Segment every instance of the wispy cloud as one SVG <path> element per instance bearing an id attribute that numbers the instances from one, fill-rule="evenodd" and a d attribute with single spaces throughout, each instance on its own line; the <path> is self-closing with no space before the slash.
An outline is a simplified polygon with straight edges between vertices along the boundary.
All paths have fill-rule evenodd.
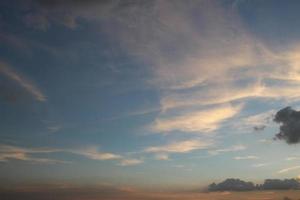
<path id="1" fill-rule="evenodd" d="M 257 168 L 265 167 L 266 166 L 271 164 L 269 163 L 256 163 L 258 164 L 253 164 L 252 167 Z"/>
<path id="2" fill-rule="evenodd" d="M 2 74 L 13 81 L 20 85 L 19 86 L 23 88 L 29 93 L 38 101 L 46 101 L 46 96 L 39 90 L 37 86 L 32 83 L 31 81 L 15 71 L 7 64 L 3 62 L 0 62 L 0 74 Z"/>
<path id="3" fill-rule="evenodd" d="M 279 174 L 283 173 L 287 173 L 287 172 L 296 170 L 300 169 L 300 166 L 292 166 L 294 167 L 290 167 L 279 170 L 278 173 L 281 173 Z"/>
<path id="4" fill-rule="evenodd" d="M 300 157 L 296 156 L 290 156 L 292 157 L 288 157 L 284 160 L 288 161 L 299 160 L 300 158 Z"/>
<path id="5" fill-rule="evenodd" d="M 62 127 L 58 125 L 56 126 L 48 126 L 47 129 L 52 133 L 54 133 L 58 131 L 62 128 Z"/>
<path id="6" fill-rule="evenodd" d="M 150 153 L 187 153 L 196 150 L 202 149 L 206 149 L 212 146 L 215 143 L 211 140 L 191 139 L 192 140 L 187 140 L 175 142 L 168 144 L 160 146 L 154 146 L 146 148 L 144 151 Z"/>
<path id="7" fill-rule="evenodd" d="M 272 120 L 275 113 L 275 110 L 269 110 L 269 111 L 253 115 L 249 116 L 246 117 L 239 121 L 234 124 L 234 128 L 235 127 L 242 131 L 245 130 L 251 130 L 260 131 L 264 129 Z"/>
<path id="8" fill-rule="evenodd" d="M 251 155 L 247 156 L 237 156 L 232 159 L 239 160 L 252 160 L 259 159 L 259 157 Z"/>
<path id="9" fill-rule="evenodd" d="M 156 160 L 169 160 L 169 155 L 165 153 L 158 153 L 160 154 L 156 154 L 155 157 Z"/>
<path id="10" fill-rule="evenodd" d="M 65 150 L 67 151 L 71 153 L 72 153 L 76 154 L 81 155 L 90 159 L 97 160 L 113 160 L 120 159 L 123 157 L 120 155 L 115 154 L 111 153 L 103 152 L 98 151 L 98 148 L 94 146 L 92 146 L 90 147 L 77 150 Z"/>
<path id="11" fill-rule="evenodd" d="M 141 164 L 143 163 L 143 160 L 137 159 L 122 159 L 119 164 L 121 166 L 129 166 Z"/>
<path id="12" fill-rule="evenodd" d="M 102 152 L 98 151 L 98 148 L 94 146 L 86 147 L 88 148 L 76 149 L 69 149 L 47 148 L 25 148 L 21 147 L 2 144 L 0 144 L 0 161 L 4 162 L 8 162 L 8 161 L 13 159 L 18 160 L 28 161 L 42 163 L 69 163 L 68 161 L 64 161 L 52 159 L 36 157 L 35 155 L 37 154 L 41 154 L 46 155 L 44 154 L 59 153 L 69 153 L 78 155 L 83 156 L 89 159 L 96 160 L 117 160 L 126 159 L 119 155 L 107 152 Z"/>
<path id="13" fill-rule="evenodd" d="M 168 132 L 172 131 L 177 130 L 185 132 L 211 132 L 217 130 L 221 125 L 224 121 L 236 115 L 240 110 L 243 106 L 236 106 L 234 107 L 229 105 L 227 106 L 217 107 L 215 108 L 203 110 L 196 112 L 191 112 L 179 116 L 166 118 L 160 118 L 156 119 L 152 126 L 152 130 L 156 132 Z"/>
<path id="14" fill-rule="evenodd" d="M 45 154 L 57 152 L 61 151 L 60 149 L 42 148 L 37 148 L 31 149 L 27 148 L 23 148 L 9 145 L 5 145 L 1 144 L 0 147 L 0 161 L 3 162 L 7 162 L 10 160 L 18 160 L 27 161 L 31 162 L 49 164 L 64 163 L 68 163 L 70 162 L 59 160 L 46 158 L 42 158 L 33 156 L 33 154 Z"/>
<path id="15" fill-rule="evenodd" d="M 232 152 L 242 151 L 248 148 L 244 145 L 234 145 L 232 146 L 227 148 L 221 149 L 211 150 L 207 152 L 212 155 L 217 155 L 221 153 Z"/>

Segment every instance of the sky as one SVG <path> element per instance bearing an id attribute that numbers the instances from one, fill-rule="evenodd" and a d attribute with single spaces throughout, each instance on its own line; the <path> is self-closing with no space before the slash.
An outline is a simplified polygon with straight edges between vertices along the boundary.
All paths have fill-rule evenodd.
<path id="1" fill-rule="evenodd" d="M 138 188 L 149 189 L 178 189 L 201 188 L 214 181 L 219 181 L 229 178 L 239 178 L 260 183 L 264 178 L 295 178 L 300 176 L 300 161 L 299 144 L 275 136 L 278 132 L 287 130 L 284 125 L 292 125 L 280 119 L 274 122 L 274 117 L 278 111 L 288 106 L 296 112 L 300 107 L 300 40 L 299 1 L 222 0 L 216 1 L 195 0 L 135 1 L 130 0 L 92 1 L 69 0 L 63 1 L 5 0 L 0 2 L 0 171 L 1 187 L 42 185 L 85 185 L 112 186 L 126 191 Z"/>

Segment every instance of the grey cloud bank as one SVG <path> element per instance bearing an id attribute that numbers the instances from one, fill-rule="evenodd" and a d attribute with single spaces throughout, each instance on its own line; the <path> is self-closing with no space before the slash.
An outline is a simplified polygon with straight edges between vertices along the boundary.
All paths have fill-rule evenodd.
<path id="1" fill-rule="evenodd" d="M 280 128 L 279 133 L 275 134 L 275 139 L 283 140 L 285 141 L 289 144 L 295 144 L 300 142 L 300 111 L 295 110 L 290 107 L 287 107 L 282 109 L 277 112 L 274 118 L 274 121 L 280 124 Z"/>

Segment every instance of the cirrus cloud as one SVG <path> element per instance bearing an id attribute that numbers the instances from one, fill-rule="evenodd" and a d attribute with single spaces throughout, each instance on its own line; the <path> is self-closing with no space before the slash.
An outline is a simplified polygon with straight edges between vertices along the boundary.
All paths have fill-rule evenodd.
<path id="1" fill-rule="evenodd" d="M 187 140 L 175 142 L 168 144 L 160 146 L 152 146 L 145 149 L 144 151 L 150 153 L 187 153 L 196 150 L 202 149 L 206 149 L 210 147 L 214 144 L 214 142 L 210 140 L 192 139 L 191 140 Z"/>
<path id="2" fill-rule="evenodd" d="M 151 127 L 153 131 L 158 132 L 168 132 L 176 130 L 186 132 L 201 132 L 208 133 L 217 130 L 222 124 L 226 120 L 233 117 L 238 114 L 242 107 L 241 105 L 235 106 L 225 105 L 227 106 L 223 106 L 210 109 L 203 110 L 196 112 L 191 112 L 178 116 L 166 118 L 157 118 Z"/>

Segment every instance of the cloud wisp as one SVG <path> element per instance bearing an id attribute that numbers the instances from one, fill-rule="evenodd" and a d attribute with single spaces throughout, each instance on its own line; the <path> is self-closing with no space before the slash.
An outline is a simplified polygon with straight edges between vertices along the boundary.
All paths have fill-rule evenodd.
<path id="1" fill-rule="evenodd" d="M 77 150 L 65 150 L 71 153 L 83 156 L 90 159 L 97 160 L 114 160 L 122 158 L 122 156 L 120 155 L 115 154 L 111 153 L 101 152 L 97 150 L 99 149 L 95 146 L 92 146 L 90 147 Z"/>
<path id="2" fill-rule="evenodd" d="M 31 162 L 35 163 L 52 164 L 57 164 L 72 163 L 69 161 L 50 159 L 44 155 L 55 153 L 67 153 L 82 156 L 89 159 L 94 160 L 104 161 L 109 160 L 114 160 L 118 161 L 120 166 L 128 166 L 137 165 L 143 163 L 143 160 L 139 159 L 131 158 L 127 158 L 121 155 L 116 154 L 107 152 L 100 152 L 96 146 L 90 146 L 86 148 L 76 149 L 69 149 L 47 148 L 26 148 L 15 146 L 10 145 L 0 144 L 0 162 L 8 162 L 11 160 L 17 160 Z M 38 155 L 43 155 L 43 157 L 37 156 Z"/>
<path id="3" fill-rule="evenodd" d="M 260 168 L 270 165 L 270 163 L 256 163 L 258 164 L 253 164 L 252 167 L 256 168 Z"/>
<path id="4" fill-rule="evenodd" d="M 283 173 L 287 173 L 287 172 L 296 170 L 300 169 L 300 166 L 292 166 L 294 167 L 290 167 L 282 169 L 278 171 L 279 174 Z"/>
<path id="5" fill-rule="evenodd" d="M 160 146 L 152 146 L 145 149 L 144 148 L 144 152 L 151 153 L 166 153 L 164 154 L 173 153 L 188 153 L 195 150 L 206 149 L 211 147 L 214 143 L 212 140 L 190 139 L 192 140 L 186 140 L 172 143 Z"/>
<path id="6" fill-rule="evenodd" d="M 289 161 L 299 160 L 300 158 L 299 156 L 292 156 L 288 157 L 284 160 Z"/>
<path id="7" fill-rule="evenodd" d="M 248 148 L 244 145 L 238 144 L 240 145 L 234 145 L 230 147 L 221 149 L 210 150 L 207 152 L 211 155 L 218 155 L 224 153 L 231 152 L 235 152 L 242 151 L 247 149 Z"/>
<path id="8" fill-rule="evenodd" d="M 35 163 L 50 164 L 68 163 L 70 162 L 59 160 L 46 158 L 42 158 L 33 156 L 35 154 L 47 154 L 61 151 L 60 149 L 44 148 L 39 148 L 31 149 L 18 147 L 9 145 L 5 145 L 1 144 L 0 147 L 0 161 L 3 162 L 7 162 L 10 160 L 17 160 L 33 162 Z"/>
<path id="9" fill-rule="evenodd" d="M 232 159 L 236 160 L 255 160 L 260 158 L 257 156 L 250 155 L 248 156 L 237 156 Z"/>
<path id="10" fill-rule="evenodd" d="M 139 159 L 122 159 L 119 164 L 121 166 L 127 166 L 138 165 L 143 163 L 143 160 Z"/>
<path id="11" fill-rule="evenodd" d="M 29 80 L 23 76 L 13 70 L 12 69 L 9 65 L 3 62 L 0 62 L 0 76 L 1 74 L 3 75 L 12 81 L 16 82 L 16 83 L 30 94 L 38 101 L 39 101 L 43 102 L 47 100 L 46 96 L 40 91 L 36 85 L 35 85 Z"/>
<path id="12" fill-rule="evenodd" d="M 226 105 L 228 106 L 223 106 L 215 108 L 203 110 L 196 112 L 189 112 L 189 113 L 174 117 L 160 118 L 156 119 L 151 128 L 154 132 L 168 132 L 176 130 L 186 132 L 193 132 L 208 133 L 217 130 L 221 125 L 225 121 L 230 118 L 234 117 L 241 110 L 242 106 L 235 106 Z"/>

